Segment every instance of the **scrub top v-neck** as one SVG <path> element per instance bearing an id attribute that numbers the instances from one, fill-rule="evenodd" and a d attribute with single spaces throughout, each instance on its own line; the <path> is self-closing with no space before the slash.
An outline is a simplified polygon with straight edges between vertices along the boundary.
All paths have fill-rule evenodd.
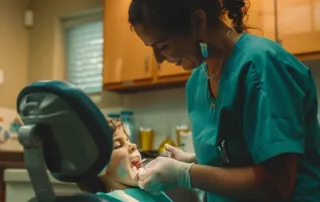
<path id="1" fill-rule="evenodd" d="M 248 166 L 260 163 L 275 156 L 285 153 L 295 153 L 300 154 L 297 181 L 293 195 L 292 201 L 320 201 L 320 162 L 320 131 L 317 116 L 317 96 L 314 81 L 310 70 L 278 44 L 268 39 L 244 33 L 235 45 L 229 58 L 225 63 L 218 88 L 218 93 L 215 100 L 211 97 L 204 65 L 194 70 L 187 84 L 187 104 L 193 132 L 193 142 L 198 164 L 224 167 L 229 166 L 233 167 Z M 207 202 L 232 202 L 236 200 L 211 193 L 207 193 Z"/>

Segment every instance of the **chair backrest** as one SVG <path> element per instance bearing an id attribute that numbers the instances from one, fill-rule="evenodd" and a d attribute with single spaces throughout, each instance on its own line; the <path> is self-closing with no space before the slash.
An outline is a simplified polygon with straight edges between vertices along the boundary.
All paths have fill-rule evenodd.
<path id="1" fill-rule="evenodd" d="M 109 162 L 111 156 L 113 145 L 112 132 L 107 123 L 103 115 L 98 108 L 85 93 L 75 87 L 72 84 L 60 81 L 40 81 L 32 84 L 24 88 L 20 93 L 17 100 L 17 110 L 24 124 L 19 131 L 19 141 L 24 147 L 24 153 L 27 168 L 37 196 L 41 187 L 46 185 L 47 182 L 40 183 L 41 178 L 45 177 L 40 175 L 46 167 L 57 180 L 65 182 L 82 182 L 95 177 L 104 169 Z M 34 164 L 39 165 L 37 168 Z M 42 167 L 42 160 L 44 165 Z"/>

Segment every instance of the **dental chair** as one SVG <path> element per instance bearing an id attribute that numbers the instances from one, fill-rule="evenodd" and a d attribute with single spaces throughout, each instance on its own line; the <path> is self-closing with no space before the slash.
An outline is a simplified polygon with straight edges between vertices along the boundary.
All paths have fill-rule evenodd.
<path id="1" fill-rule="evenodd" d="M 56 179 L 60 181 L 70 183 L 89 182 L 97 178 L 97 175 L 108 165 L 111 155 L 113 146 L 112 133 L 103 115 L 97 107 L 86 94 L 69 83 L 58 81 L 40 81 L 32 84 L 24 88 L 20 93 L 17 99 L 17 110 L 24 124 L 19 130 L 18 138 L 20 143 L 24 149 L 24 156 L 25 164 L 36 196 L 28 201 L 33 202 L 107 202 L 107 200 L 90 193 L 84 193 L 68 195 L 56 195 L 50 182 L 47 171 Z"/>

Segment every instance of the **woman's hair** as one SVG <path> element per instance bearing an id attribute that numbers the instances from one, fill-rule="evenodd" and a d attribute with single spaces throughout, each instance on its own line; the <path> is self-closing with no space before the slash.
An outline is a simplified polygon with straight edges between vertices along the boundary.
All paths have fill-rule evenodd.
<path id="1" fill-rule="evenodd" d="M 185 33 L 189 31 L 192 14 L 199 9 L 203 10 L 206 14 L 208 23 L 213 25 L 219 22 L 220 18 L 226 15 L 232 22 L 232 26 L 236 31 L 240 33 L 244 32 L 247 28 L 244 23 L 244 17 L 246 16 L 249 4 L 249 0 L 132 0 L 129 10 L 129 21 L 132 26 L 139 24 L 150 26 L 162 30 L 177 33 Z M 219 3 L 222 2 L 222 5 Z"/>

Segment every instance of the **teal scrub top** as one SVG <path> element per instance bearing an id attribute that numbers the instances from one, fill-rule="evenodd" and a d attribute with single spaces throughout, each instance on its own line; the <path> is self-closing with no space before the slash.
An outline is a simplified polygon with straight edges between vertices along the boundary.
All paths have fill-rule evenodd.
<path id="1" fill-rule="evenodd" d="M 123 191 L 124 193 L 137 200 L 137 201 L 146 202 L 172 202 L 172 201 L 165 193 L 161 192 L 158 194 L 157 195 L 151 194 L 141 189 L 137 188 L 132 188 L 128 189 L 122 190 L 117 190 L 112 192 L 106 193 L 98 192 L 97 194 L 105 199 L 110 202 L 119 202 L 128 201 L 121 196 L 123 196 L 121 192 Z"/>
<path id="2" fill-rule="evenodd" d="M 203 65 L 194 70 L 187 84 L 187 101 L 188 111 L 193 130 L 193 142 L 198 164 L 223 167 L 234 167 L 254 165 L 281 154 L 286 153 L 300 153 L 297 177 L 294 191 L 291 202 L 300 201 L 316 202 L 320 201 L 320 132 L 317 118 L 318 106 L 315 84 L 310 70 L 297 59 L 276 43 L 268 39 L 249 34 L 243 34 L 235 45 L 229 58 L 226 62 L 220 80 L 217 99 L 213 99 L 208 86 L 208 80 L 205 73 L 205 66 Z M 207 193 L 207 202 L 233 202 L 238 200 L 224 197 L 211 193 Z"/>

